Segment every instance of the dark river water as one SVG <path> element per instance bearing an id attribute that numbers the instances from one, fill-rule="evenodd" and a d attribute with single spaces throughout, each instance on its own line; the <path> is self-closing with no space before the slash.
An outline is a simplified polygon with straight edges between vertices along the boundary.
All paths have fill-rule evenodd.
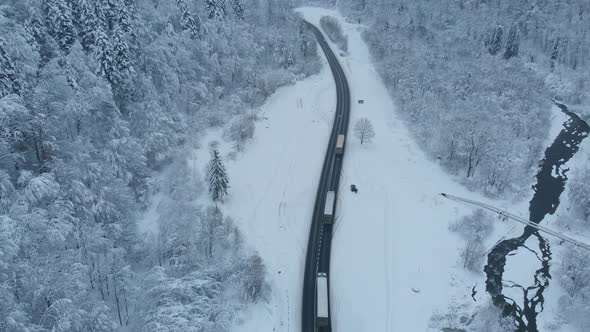
<path id="1" fill-rule="evenodd" d="M 543 292 L 549 286 L 551 278 L 550 268 L 551 256 L 551 248 L 545 238 L 531 226 L 526 226 L 520 236 L 502 241 L 496 245 L 488 255 L 484 271 L 486 275 L 486 291 L 491 295 L 494 305 L 500 309 L 504 315 L 512 317 L 515 321 L 517 332 L 538 332 L 537 317 L 543 310 L 544 299 Z M 555 140 L 545 151 L 544 159 L 539 162 L 539 170 L 536 176 L 536 184 L 532 187 L 533 195 L 529 207 L 529 220 L 537 224 L 541 222 L 547 214 L 553 214 L 559 205 L 561 196 L 566 186 L 568 168 L 564 165 L 578 152 L 580 143 L 590 134 L 590 126 L 575 114 L 569 111 L 565 105 L 555 103 L 570 118 L 563 124 L 563 128 Z M 503 276 L 507 257 L 514 254 L 520 250 L 528 250 L 534 252 L 539 262 L 538 268 L 531 277 L 531 285 L 520 285 L 504 281 Z M 518 298 L 511 298 L 503 294 L 504 287 L 521 290 L 522 295 Z M 524 246 L 530 237 L 534 238 L 535 247 Z"/>

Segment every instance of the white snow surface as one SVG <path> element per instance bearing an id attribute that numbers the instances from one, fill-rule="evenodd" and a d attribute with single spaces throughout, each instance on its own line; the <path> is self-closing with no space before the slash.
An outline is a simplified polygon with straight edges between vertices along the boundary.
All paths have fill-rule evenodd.
<path id="1" fill-rule="evenodd" d="M 524 217 L 528 216 L 528 196 L 521 202 L 492 201 L 468 190 L 455 181 L 421 151 L 396 113 L 396 108 L 371 61 L 369 51 L 361 36 L 362 26 L 346 23 L 337 11 L 318 8 L 306 7 L 297 9 L 309 22 L 318 26 L 321 16 L 330 15 L 339 19 L 349 39 L 349 53 L 339 58 L 348 78 L 352 97 L 351 129 L 357 118 L 368 117 L 377 133 L 372 143 L 361 145 L 349 129 L 337 209 L 331 260 L 330 297 L 333 330 L 338 332 L 381 331 L 439 331 L 429 326 L 432 313 L 445 313 L 452 302 L 471 303 L 479 306 L 489 299 L 484 289 L 485 277 L 482 273 L 467 273 L 461 266 L 459 252 L 465 241 L 448 230 L 448 226 L 474 209 L 445 199 L 438 194 L 444 192 L 488 203 Z M 279 90 L 256 112 L 264 118 L 257 125 L 254 139 L 247 144 L 245 151 L 227 165 L 230 182 L 230 200 L 223 205 L 227 214 L 233 217 L 251 246 L 259 252 L 267 267 L 272 294 L 268 301 L 252 305 L 236 321 L 233 331 L 300 331 L 302 287 L 306 250 L 316 191 L 334 114 L 336 96 L 332 74 L 325 60 L 323 68 L 319 74 Z M 499 222 L 485 244 L 489 250 L 498 240 L 520 234 L 522 227 L 515 223 Z M 538 264 L 531 259 L 516 260 L 511 258 L 506 270 L 515 277 L 532 278 L 530 271 Z M 204 167 L 209 157 L 207 148 L 200 148 L 191 157 L 197 167 Z M 219 131 L 209 133 L 203 141 L 221 140 Z M 471 288 L 477 283 L 477 305 L 470 299 Z M 553 299 L 544 310 L 552 311 L 557 304 L 557 296 Z M 558 132 L 561 119 L 557 115 L 553 131 Z M 351 183 L 359 187 L 358 195 L 349 191 Z M 229 149 L 228 143 L 221 143 L 222 151 Z M 365 99 L 364 104 L 357 104 L 357 99 Z"/>

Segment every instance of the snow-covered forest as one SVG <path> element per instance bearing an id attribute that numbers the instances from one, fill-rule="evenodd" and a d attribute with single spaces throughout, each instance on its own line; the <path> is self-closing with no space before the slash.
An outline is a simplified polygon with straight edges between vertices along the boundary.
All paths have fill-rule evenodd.
<path id="1" fill-rule="evenodd" d="M 227 331 L 237 310 L 266 295 L 264 263 L 245 244 L 230 218 L 208 198 L 205 179 L 186 164 L 186 150 L 199 144 L 196 138 L 205 129 L 233 123 L 231 139 L 236 141 L 238 151 L 252 126 L 246 114 L 279 87 L 319 71 L 315 40 L 291 9 L 290 1 L 218 0 L 41 0 L 19 1 L 0 0 L 0 331 L 112 331 L 118 329 L 141 331 Z M 146 232 L 136 226 L 156 193 L 161 197 L 154 208 L 159 216 L 154 230 Z"/>
<path id="2" fill-rule="evenodd" d="M 364 36 L 370 46 L 381 75 L 420 144 L 450 172 L 464 178 L 466 183 L 474 188 L 481 188 L 491 195 L 500 195 L 504 192 L 520 191 L 527 188 L 531 168 L 535 168 L 544 147 L 548 126 L 548 110 L 551 106 L 550 98 L 557 98 L 571 104 L 588 103 L 587 87 L 590 73 L 589 42 L 590 2 L 577 0 L 567 1 L 506 1 L 464 0 L 458 1 L 344 0 L 338 2 L 338 7 L 355 23 L 359 22 L 369 27 Z M 326 5 L 333 5 L 333 1 L 317 1 Z"/>

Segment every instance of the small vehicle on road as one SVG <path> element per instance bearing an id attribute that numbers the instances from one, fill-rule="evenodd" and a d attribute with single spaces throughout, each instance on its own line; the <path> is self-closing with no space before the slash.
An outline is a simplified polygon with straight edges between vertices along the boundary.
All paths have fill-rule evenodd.
<path id="1" fill-rule="evenodd" d="M 317 274 L 316 285 L 316 325 L 321 327 L 329 325 L 329 313 L 328 290 L 328 280 L 326 272 L 320 272 Z"/>
<path id="2" fill-rule="evenodd" d="M 355 184 L 351 184 L 350 188 L 352 192 L 357 193 L 358 193 L 358 189 Z"/>
<path id="3" fill-rule="evenodd" d="M 333 191 L 328 191 L 326 195 L 323 220 L 324 224 L 332 224 L 334 219 L 333 217 L 335 198 L 335 192 Z"/>

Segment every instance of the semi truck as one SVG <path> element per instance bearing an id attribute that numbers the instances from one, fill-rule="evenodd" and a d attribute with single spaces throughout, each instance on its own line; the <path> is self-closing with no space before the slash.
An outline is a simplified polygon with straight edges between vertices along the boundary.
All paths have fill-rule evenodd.
<path id="1" fill-rule="evenodd" d="M 333 223 L 334 218 L 333 217 L 335 198 L 335 192 L 333 191 L 328 191 L 326 195 L 326 197 L 324 209 L 324 214 L 323 219 L 325 224 L 329 224 Z"/>
<path id="2" fill-rule="evenodd" d="M 337 155 L 342 155 L 344 151 L 344 145 L 345 137 L 342 133 L 337 136 L 336 149 L 335 151 Z"/>
<path id="3" fill-rule="evenodd" d="M 328 280 L 326 272 L 320 272 L 317 274 L 316 291 L 316 324 L 321 327 L 329 325 L 329 313 L 328 290 Z"/>

